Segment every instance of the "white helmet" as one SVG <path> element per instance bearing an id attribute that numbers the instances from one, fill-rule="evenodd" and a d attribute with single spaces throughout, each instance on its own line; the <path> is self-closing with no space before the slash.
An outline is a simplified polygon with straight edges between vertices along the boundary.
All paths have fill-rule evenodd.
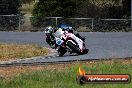
<path id="1" fill-rule="evenodd" d="M 45 32 L 45 34 L 51 34 L 54 30 L 55 29 L 51 26 L 47 26 L 49 27 L 46 27 Z"/>

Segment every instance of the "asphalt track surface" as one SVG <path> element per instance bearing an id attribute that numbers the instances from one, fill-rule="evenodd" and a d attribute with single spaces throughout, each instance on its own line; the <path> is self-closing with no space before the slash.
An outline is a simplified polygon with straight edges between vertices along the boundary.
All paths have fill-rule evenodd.
<path id="1" fill-rule="evenodd" d="M 82 60 L 93 60 L 91 59 L 98 60 L 102 59 L 117 58 L 121 58 L 132 57 L 132 32 L 106 32 L 108 33 L 102 32 L 80 32 L 81 35 L 86 37 L 86 45 L 89 50 L 90 50 L 88 54 L 84 55 L 79 55 L 79 56 L 75 54 L 70 54 L 68 53 L 66 54 L 62 57 L 55 56 L 43 57 L 39 57 L 32 59 L 25 60 L 13 61 L 9 63 L 6 62 L 6 64 L 23 64 L 42 63 L 46 63 L 63 62 L 75 61 Z M 24 44 L 35 44 L 46 47 L 49 47 L 45 40 L 45 36 L 44 32 L 0 32 L 0 43 L 7 43 Z"/>

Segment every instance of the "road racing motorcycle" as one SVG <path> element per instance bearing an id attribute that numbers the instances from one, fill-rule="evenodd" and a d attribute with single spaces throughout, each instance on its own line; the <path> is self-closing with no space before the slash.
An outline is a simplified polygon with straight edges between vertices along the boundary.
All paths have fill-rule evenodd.
<path id="1" fill-rule="evenodd" d="M 87 54 L 89 50 L 86 48 L 85 44 L 81 39 L 77 37 L 72 33 L 70 33 L 66 31 L 62 31 L 62 29 L 59 29 L 54 33 L 56 44 L 58 47 L 57 49 L 59 56 L 63 56 L 66 52 L 75 53 L 77 53 L 79 55 Z"/>

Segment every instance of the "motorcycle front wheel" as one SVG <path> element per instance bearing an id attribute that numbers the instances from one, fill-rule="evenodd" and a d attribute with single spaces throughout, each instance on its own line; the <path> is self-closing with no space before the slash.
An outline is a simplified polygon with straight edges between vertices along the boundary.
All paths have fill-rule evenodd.
<path id="1" fill-rule="evenodd" d="M 77 48 L 79 47 L 75 47 L 77 46 L 73 44 L 73 43 L 69 41 L 68 40 L 67 45 L 71 50 L 79 55 L 80 55 L 84 54 Z"/>
<path id="2" fill-rule="evenodd" d="M 59 56 L 63 56 L 67 51 L 66 49 L 61 46 L 60 46 L 58 50 L 58 52 Z"/>

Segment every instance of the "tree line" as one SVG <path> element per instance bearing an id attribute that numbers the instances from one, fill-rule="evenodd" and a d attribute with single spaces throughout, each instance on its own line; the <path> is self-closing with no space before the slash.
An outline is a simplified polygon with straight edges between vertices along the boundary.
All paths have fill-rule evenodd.
<path id="1" fill-rule="evenodd" d="M 131 12 L 131 0 L 39 0 L 39 2 L 35 4 L 32 14 L 35 16 L 43 16 L 50 17 L 54 16 L 61 17 L 81 17 L 98 18 L 130 18 Z"/>
<path id="2" fill-rule="evenodd" d="M 72 17 L 80 17 L 97 18 L 114 18 L 118 19 L 125 18 L 131 18 L 131 0 L 38 0 L 40 1 L 35 3 L 32 13 L 33 16 L 36 16 L 33 18 L 31 18 L 31 22 L 33 26 L 40 26 L 47 23 L 43 23 L 47 20 L 49 21 L 49 19 L 44 19 L 41 17 L 67 17 L 65 18 Z M 0 0 L 0 15 L 16 15 L 20 16 L 21 12 L 20 13 L 20 8 L 22 4 L 27 4 L 25 3 L 31 4 L 32 1 L 36 1 L 34 0 Z M 12 24 L 14 29 L 15 28 L 18 27 L 19 19 L 18 17 L 6 17 L 0 16 L 0 30 L 3 30 L 3 28 L 7 27 L 11 28 L 10 27 Z M 52 18 L 51 21 L 52 23 Z"/>
<path id="3" fill-rule="evenodd" d="M 51 16 L 66 17 L 86 17 L 103 18 L 130 18 L 131 12 L 131 0 L 39 0 L 34 6 L 32 14 L 35 16 L 44 16 L 49 17 L 47 16 L 53 17 Z M 0 15 L 5 15 L 18 14 L 20 13 L 20 9 L 19 9 L 21 5 L 22 4 L 26 3 L 30 3 L 36 0 L 0 0 Z"/>

